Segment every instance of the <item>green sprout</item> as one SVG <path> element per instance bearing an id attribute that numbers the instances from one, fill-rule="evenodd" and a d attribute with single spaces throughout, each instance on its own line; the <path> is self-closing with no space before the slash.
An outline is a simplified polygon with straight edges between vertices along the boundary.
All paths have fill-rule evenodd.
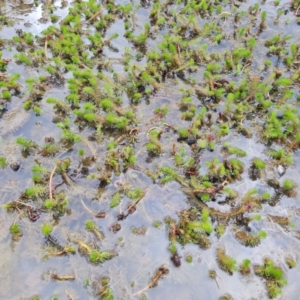
<path id="1" fill-rule="evenodd" d="M 100 251 L 94 250 L 89 254 L 89 258 L 92 263 L 102 263 L 113 258 L 116 254 L 114 252 L 104 251 Z"/>
<path id="2" fill-rule="evenodd" d="M 44 225 L 43 223 L 42 230 L 42 234 L 47 237 L 48 236 L 52 233 L 53 227 L 50 225 L 52 224 L 46 223 Z"/>
<path id="3" fill-rule="evenodd" d="M 113 208 L 119 205 L 119 204 L 121 200 L 121 194 L 117 192 L 117 193 L 114 194 L 110 203 L 110 207 Z"/>
<path id="4" fill-rule="evenodd" d="M 2 169 L 6 168 L 8 164 L 5 157 L 0 157 L 0 168 L 2 168 Z"/>
<path id="5" fill-rule="evenodd" d="M 246 275 L 250 273 L 251 261 L 248 259 L 244 259 L 240 265 L 239 267 L 239 271 L 242 275 Z"/>

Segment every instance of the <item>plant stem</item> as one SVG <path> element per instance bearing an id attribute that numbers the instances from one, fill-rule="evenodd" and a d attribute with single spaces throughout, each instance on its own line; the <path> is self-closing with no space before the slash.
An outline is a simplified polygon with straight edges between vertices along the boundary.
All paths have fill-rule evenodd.
<path id="1" fill-rule="evenodd" d="M 52 180 L 57 167 L 57 165 L 55 165 L 50 175 L 49 184 L 49 196 L 52 201 L 53 196 L 52 198 Z"/>

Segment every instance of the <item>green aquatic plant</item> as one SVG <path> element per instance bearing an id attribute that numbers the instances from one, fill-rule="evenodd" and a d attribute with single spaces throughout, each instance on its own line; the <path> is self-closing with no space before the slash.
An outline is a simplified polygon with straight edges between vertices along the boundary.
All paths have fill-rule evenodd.
<path id="1" fill-rule="evenodd" d="M 230 142 L 225 142 L 223 145 L 223 150 L 230 155 L 236 155 L 238 157 L 244 157 L 248 154 L 245 151 L 236 147 L 232 146 Z"/>
<path id="2" fill-rule="evenodd" d="M 42 234 L 47 237 L 48 235 L 49 237 L 52 232 L 53 228 L 51 225 L 52 224 L 46 223 L 44 225 L 43 223 L 42 230 Z"/>
<path id="3" fill-rule="evenodd" d="M 163 106 L 155 108 L 154 113 L 156 115 L 162 118 L 166 116 L 168 114 L 169 110 L 167 106 L 165 105 L 163 105 Z"/>
<path id="4" fill-rule="evenodd" d="M 105 286 L 103 283 L 103 287 L 100 292 L 100 299 L 103 300 L 114 300 L 113 292 L 111 288 L 109 288 L 107 284 Z"/>
<path id="5" fill-rule="evenodd" d="M 160 135 L 161 137 L 162 131 L 159 129 L 153 129 L 155 130 L 151 130 L 149 134 L 149 141 L 146 145 L 146 147 L 147 151 L 155 155 L 159 155 L 162 151 L 162 146 L 160 142 L 159 141 Z"/>
<path id="6" fill-rule="evenodd" d="M 282 187 L 283 189 L 288 191 L 289 190 L 294 189 L 292 188 L 296 187 L 295 183 L 290 179 L 285 179 L 282 184 Z"/>
<path id="7" fill-rule="evenodd" d="M 90 252 L 89 257 L 90 262 L 95 263 L 102 263 L 113 258 L 115 255 L 116 257 L 116 253 L 109 251 L 103 251 L 95 250 Z"/>
<path id="8" fill-rule="evenodd" d="M 21 229 L 19 225 L 15 223 L 11 225 L 10 230 L 11 234 L 14 235 L 21 235 Z"/>
<path id="9" fill-rule="evenodd" d="M 220 162 L 221 161 L 217 158 L 213 158 L 212 160 L 206 162 L 206 164 L 208 168 L 208 174 L 213 177 L 218 178 L 224 178 L 224 177 L 226 174 L 226 170 L 224 164 Z"/>
<path id="10" fill-rule="evenodd" d="M 42 146 L 39 152 L 42 156 L 49 157 L 53 156 L 58 152 L 60 148 L 59 146 L 55 144 L 50 142 L 51 143 L 47 143 Z"/>
<path id="11" fill-rule="evenodd" d="M 238 230 L 234 235 L 237 240 L 245 246 L 254 247 L 260 244 L 262 239 L 266 238 L 267 235 L 265 231 L 261 231 L 257 233 L 248 233 L 242 230 Z"/>
<path id="12" fill-rule="evenodd" d="M 110 202 L 110 207 L 113 208 L 119 205 L 119 204 L 121 200 L 121 194 L 117 192 L 117 193 L 114 194 L 111 201 Z"/>
<path id="13" fill-rule="evenodd" d="M 239 196 L 238 195 L 237 191 L 234 190 L 227 187 L 226 186 L 223 190 L 223 191 L 226 195 L 226 199 L 230 200 L 234 200 L 235 199 Z"/>
<path id="14" fill-rule="evenodd" d="M 239 267 L 239 271 L 242 275 L 246 275 L 250 273 L 251 271 L 250 266 L 251 268 L 251 261 L 248 259 L 244 259 L 240 265 Z"/>
<path id="15" fill-rule="evenodd" d="M 25 191 L 24 195 L 28 198 L 36 198 L 45 196 L 47 192 L 47 187 L 43 185 L 39 184 L 37 184 L 33 186 L 25 189 Z"/>
<path id="16" fill-rule="evenodd" d="M 252 180 L 255 180 L 261 177 L 266 166 L 264 161 L 262 159 L 258 158 L 253 158 L 251 166 L 249 170 L 249 175 Z"/>
<path id="17" fill-rule="evenodd" d="M 295 182 L 293 180 L 286 178 L 282 183 L 281 187 L 284 194 L 286 194 L 288 196 L 294 196 L 296 194 L 295 189 L 297 186 Z"/>
<path id="18" fill-rule="evenodd" d="M 147 230 L 147 227 L 143 226 L 139 228 L 138 228 L 134 226 L 133 225 L 130 229 L 133 234 L 140 235 L 145 235 Z"/>
<path id="19" fill-rule="evenodd" d="M 119 117 L 119 116 L 113 113 L 110 113 L 106 115 L 105 121 L 108 126 L 111 126 L 116 128 L 120 130 L 123 130 L 127 128 L 128 122 L 127 118 L 123 117 Z"/>
<path id="20" fill-rule="evenodd" d="M 65 114 L 71 111 L 70 110 L 69 106 L 66 103 L 59 99 L 52 97 L 50 97 L 46 99 L 46 102 L 50 104 L 53 104 L 53 108 L 59 113 L 63 113 Z"/>
<path id="21" fill-rule="evenodd" d="M 154 220 L 153 225 L 155 228 L 159 228 L 162 227 L 162 222 L 160 221 L 155 221 Z"/>
<path id="22" fill-rule="evenodd" d="M 178 133 L 180 137 L 180 138 L 184 139 L 188 138 L 189 134 L 188 130 L 186 129 L 181 129 L 177 131 L 179 132 Z"/>
<path id="23" fill-rule="evenodd" d="M 21 53 L 18 53 L 14 55 L 14 59 L 15 59 L 17 63 L 22 64 L 26 64 L 24 65 L 31 66 L 32 64 L 32 60 L 23 52 L 19 52 Z"/>
<path id="24" fill-rule="evenodd" d="M 81 140 L 80 136 L 73 132 L 67 129 L 63 129 L 62 132 L 61 137 L 61 141 L 65 143 L 68 143 L 73 144 L 80 141 Z"/>
<path id="25" fill-rule="evenodd" d="M 238 270 L 238 269 L 236 260 L 228 255 L 226 253 L 223 249 L 219 248 L 217 248 L 216 252 L 217 258 L 217 262 L 220 268 L 221 269 L 231 275 L 234 274 L 232 273 Z"/>
<path id="26" fill-rule="evenodd" d="M 204 250 L 209 249 L 211 247 L 212 243 L 209 238 L 208 238 L 206 234 L 202 233 L 200 234 L 199 235 L 199 239 L 198 244 L 199 242 L 199 247 Z"/>
<path id="27" fill-rule="evenodd" d="M 290 268 L 295 268 L 297 265 L 296 261 L 291 257 L 286 257 L 285 260 L 286 263 L 289 268 L 292 269 Z"/>
<path id="28" fill-rule="evenodd" d="M 226 227 L 224 224 L 218 224 L 218 225 L 215 229 L 216 233 L 219 238 L 225 233 Z"/>
<path id="29" fill-rule="evenodd" d="M 3 89 L 2 94 L 3 99 L 8 100 L 12 99 L 11 98 L 11 94 L 10 91 L 6 90 L 4 90 Z"/>
<path id="30" fill-rule="evenodd" d="M 136 199 L 142 196 L 143 194 L 143 193 L 142 189 L 138 188 L 137 188 L 133 190 L 126 190 L 126 194 L 129 198 L 134 199 Z"/>
<path id="31" fill-rule="evenodd" d="M 172 244 L 169 245 L 168 250 L 173 254 L 177 253 L 177 249 L 176 245 L 172 243 Z"/>
<path id="32" fill-rule="evenodd" d="M 0 168 L 2 168 L 2 169 L 6 168 L 8 164 L 5 157 L 0 157 Z"/>
<path id="33" fill-rule="evenodd" d="M 258 265 L 254 266 L 254 270 L 255 274 L 263 278 L 267 281 L 265 282 L 269 297 L 271 298 L 275 298 L 279 295 L 283 293 L 282 292 L 281 288 L 285 285 L 287 284 L 287 280 L 284 279 L 284 274 L 281 268 L 277 267 L 271 259 L 267 258 L 264 259 L 264 264 L 260 266 Z"/>
<path id="34" fill-rule="evenodd" d="M 292 155 L 285 150 L 286 149 L 281 148 L 277 150 L 272 149 L 268 150 L 268 154 L 274 159 L 275 159 L 277 164 L 279 165 L 280 164 L 286 165 L 288 166 L 293 164 L 293 159 Z"/>
<path id="35" fill-rule="evenodd" d="M 208 234 L 212 233 L 213 229 L 213 228 L 212 224 L 209 218 L 209 211 L 203 208 L 201 216 L 201 221 L 192 221 L 187 223 L 187 227 L 190 231 L 191 230 L 198 232 L 204 232 Z"/>
<path id="36" fill-rule="evenodd" d="M 135 155 L 134 154 L 134 149 L 132 147 L 128 146 L 123 148 L 121 153 L 120 155 L 123 159 L 123 163 L 124 167 L 133 167 L 135 165 L 136 159 Z"/>
<path id="37" fill-rule="evenodd" d="M 197 142 L 198 147 L 201 149 L 205 149 L 207 146 L 208 145 L 207 140 L 203 139 L 199 139 Z"/>
<path id="38" fill-rule="evenodd" d="M 255 158 L 254 160 L 253 158 L 253 165 L 256 169 L 261 170 L 265 169 L 265 162 L 259 158 Z"/>
<path id="39" fill-rule="evenodd" d="M 31 150 L 32 150 L 36 149 L 38 145 L 37 144 L 37 143 L 33 141 L 22 137 L 18 137 L 16 140 L 16 142 L 22 149 L 23 150 L 27 152 Z"/>
<path id="40" fill-rule="evenodd" d="M 186 255 L 185 258 L 186 262 L 191 263 L 193 262 L 193 257 L 190 255 Z"/>
<path id="41" fill-rule="evenodd" d="M 87 220 L 85 224 L 85 226 L 86 230 L 91 232 L 95 235 L 97 239 L 102 240 L 103 240 L 104 236 L 102 232 L 98 229 L 97 225 L 92 221 L 91 220 Z"/>

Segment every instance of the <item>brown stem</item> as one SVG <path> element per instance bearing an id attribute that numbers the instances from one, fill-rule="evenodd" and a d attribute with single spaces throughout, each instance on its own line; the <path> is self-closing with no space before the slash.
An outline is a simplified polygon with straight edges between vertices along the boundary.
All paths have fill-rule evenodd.
<path id="1" fill-rule="evenodd" d="M 48 44 L 48 39 L 46 36 L 44 49 L 45 55 L 46 60 L 48 60 L 48 54 L 47 50 Z"/>
<path id="2" fill-rule="evenodd" d="M 53 197 L 52 196 L 52 180 L 57 167 L 57 165 L 55 165 L 50 175 L 49 184 L 49 195 L 51 201 Z"/>
<path id="3" fill-rule="evenodd" d="M 246 64 L 242 69 L 241 72 L 243 72 L 245 68 L 246 68 L 252 64 L 250 63 Z"/>
<path id="4" fill-rule="evenodd" d="M 88 140 L 82 137 L 81 138 L 82 142 L 85 143 L 89 150 L 92 156 L 92 160 L 95 160 L 96 156 L 95 150 L 94 150 Z"/>
<path id="5" fill-rule="evenodd" d="M 295 12 L 295 16 L 298 16 L 298 14 L 300 7 L 300 3 Z"/>
<path id="6" fill-rule="evenodd" d="M 62 255 L 66 253 L 65 249 L 62 250 L 62 251 L 50 253 L 47 255 L 52 256 L 58 256 Z"/>
<path id="7" fill-rule="evenodd" d="M 130 204 L 128 208 L 127 207 L 127 211 L 126 218 L 129 215 L 131 210 L 136 207 L 136 206 L 145 195 L 146 193 L 149 189 L 150 188 L 146 188 L 140 197 L 137 198 L 134 203 Z"/>
<path id="8" fill-rule="evenodd" d="M 52 275 L 52 279 L 61 280 L 59 281 L 70 280 L 75 280 L 75 275 L 71 275 L 61 276 L 54 274 Z"/>
<path id="9" fill-rule="evenodd" d="M 62 172 L 61 175 L 62 178 L 64 183 L 68 186 L 71 186 L 74 182 L 68 175 L 66 172 Z"/>
<path id="10" fill-rule="evenodd" d="M 139 132 L 141 130 L 137 127 L 135 127 L 131 129 L 129 133 L 129 135 L 131 135 L 135 132 Z"/>
<path id="11" fill-rule="evenodd" d="M 83 22 L 84 23 L 88 23 L 92 21 L 93 20 L 102 13 L 102 8 L 97 12 L 91 17 L 89 17 L 91 18 Z"/>
<path id="12" fill-rule="evenodd" d="M 83 200 L 81 198 L 81 202 L 85 209 L 94 216 L 96 216 L 96 213 L 87 207 Z"/>
<path id="13" fill-rule="evenodd" d="M 65 292 L 67 296 L 70 300 L 74 300 L 73 296 L 66 290 L 65 291 Z"/>

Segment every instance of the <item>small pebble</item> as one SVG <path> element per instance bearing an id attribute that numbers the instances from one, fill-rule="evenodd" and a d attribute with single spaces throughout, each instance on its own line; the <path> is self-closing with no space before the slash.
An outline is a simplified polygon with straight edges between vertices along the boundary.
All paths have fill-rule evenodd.
<path id="1" fill-rule="evenodd" d="M 10 168 L 14 171 L 16 172 L 20 169 L 21 165 L 20 163 L 16 162 L 11 164 L 10 163 Z"/>
<path id="2" fill-rule="evenodd" d="M 286 170 L 282 165 L 280 165 L 277 167 L 277 171 L 279 175 L 279 176 L 283 176 Z"/>

